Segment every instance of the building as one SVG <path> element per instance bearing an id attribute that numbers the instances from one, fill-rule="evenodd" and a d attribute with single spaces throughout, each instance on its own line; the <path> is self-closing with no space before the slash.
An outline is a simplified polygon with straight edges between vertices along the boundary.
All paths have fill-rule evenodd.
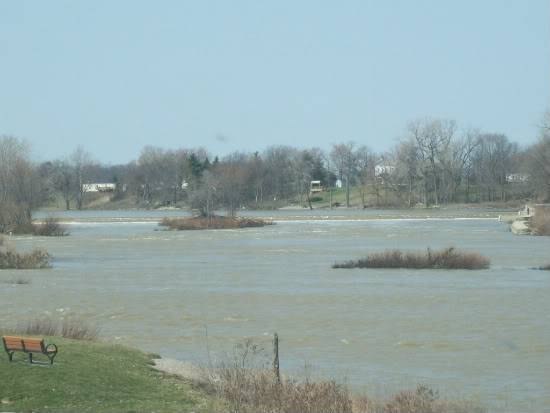
<path id="1" fill-rule="evenodd" d="M 323 191 L 323 188 L 320 180 L 310 181 L 310 192 L 311 194 L 315 193 L 319 193 Z"/>
<path id="2" fill-rule="evenodd" d="M 506 177 L 506 182 L 511 183 L 523 183 L 529 180 L 529 175 L 525 174 L 517 173 L 513 173 L 515 174 L 507 174 Z"/>
<path id="3" fill-rule="evenodd" d="M 376 165 L 375 168 L 375 177 L 379 177 L 386 176 L 393 174 L 396 168 L 394 166 L 388 165 Z"/>
<path id="4" fill-rule="evenodd" d="M 114 192 L 116 189 L 116 184 L 114 183 L 91 183 L 89 184 L 83 184 L 82 188 L 84 193 L 103 192 Z"/>

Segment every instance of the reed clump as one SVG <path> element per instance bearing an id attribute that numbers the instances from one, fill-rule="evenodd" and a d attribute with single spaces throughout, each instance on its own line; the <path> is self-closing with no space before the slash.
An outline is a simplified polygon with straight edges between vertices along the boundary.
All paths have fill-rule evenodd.
<path id="1" fill-rule="evenodd" d="M 20 253 L 15 250 L 12 245 L 8 245 L 3 236 L 0 236 L 0 269 L 36 269 L 51 268 L 51 255 L 46 250 L 39 248 L 26 253 Z"/>
<path id="2" fill-rule="evenodd" d="M 65 226 L 61 225 L 58 219 L 54 218 L 47 218 L 41 223 L 32 225 L 32 234 L 39 236 L 53 236 L 60 237 L 70 235 Z"/>
<path id="3" fill-rule="evenodd" d="M 160 225 L 172 230 L 194 230 L 217 229 L 233 229 L 255 227 L 262 227 L 266 225 L 272 225 L 273 221 L 240 217 L 218 216 L 204 217 L 206 216 L 198 216 L 194 217 L 174 218 L 163 218 L 159 224 Z"/>
<path id="4" fill-rule="evenodd" d="M 228 405 L 228 410 L 233 412 L 268 413 L 274 412 L 289 413 L 301 412 L 310 413 L 346 413 L 352 411 L 352 401 L 348 389 L 343 385 L 331 380 L 314 382 L 308 381 L 299 381 L 288 378 L 278 379 L 270 368 L 262 348 L 248 339 L 244 344 L 238 345 L 234 354 L 225 361 L 221 362 L 207 374 L 208 386 L 221 399 Z"/>
<path id="5" fill-rule="evenodd" d="M 535 214 L 531 219 L 530 223 L 530 227 L 534 235 L 550 236 L 550 210 L 547 208 L 543 208 L 539 207 L 536 209 Z"/>
<path id="6" fill-rule="evenodd" d="M 485 408 L 468 401 L 453 401 L 440 399 L 438 391 L 424 385 L 419 385 L 413 390 L 400 392 L 385 400 L 374 399 L 364 396 L 353 395 L 345 384 L 338 383 L 334 380 L 299 380 L 284 376 L 278 379 L 270 367 L 262 348 L 248 340 L 243 344 L 239 345 L 233 355 L 216 367 L 208 370 L 203 388 L 207 389 L 227 404 L 227 411 L 247 413 L 334 413 L 485 413 Z"/>
<path id="7" fill-rule="evenodd" d="M 429 248 L 424 252 L 404 252 L 400 250 L 387 250 L 382 252 L 369 254 L 366 258 L 355 260 L 351 260 L 333 264 L 332 268 L 399 268 L 422 269 L 467 269 L 472 270 L 489 268 L 490 264 L 489 259 L 477 253 L 466 252 L 458 250 L 453 247 L 449 247 L 438 251 L 434 251 Z"/>
<path id="8" fill-rule="evenodd" d="M 66 338 L 82 340 L 94 340 L 98 338 L 100 331 L 98 327 L 81 320 L 68 318 L 63 320 L 56 320 L 49 318 L 43 318 L 30 321 L 24 324 L 17 326 L 12 332 L 19 335 L 32 335 L 55 336 L 60 336 Z"/>

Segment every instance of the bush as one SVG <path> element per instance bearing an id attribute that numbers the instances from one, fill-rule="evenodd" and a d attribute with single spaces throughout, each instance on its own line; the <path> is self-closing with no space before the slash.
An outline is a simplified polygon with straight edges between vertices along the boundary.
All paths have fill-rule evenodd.
<path id="1" fill-rule="evenodd" d="M 15 251 L 7 249 L 9 250 L 0 250 L 0 269 L 36 269 L 51 268 L 51 256 L 48 252 L 42 249 L 36 249 L 28 253 L 18 253 Z"/>
<path id="2" fill-rule="evenodd" d="M 386 400 L 378 400 L 363 396 L 353 396 L 346 386 L 333 380 L 312 381 L 307 379 L 302 381 L 283 376 L 279 382 L 269 366 L 269 361 L 259 346 L 248 340 L 244 344 L 238 345 L 233 355 L 216 367 L 211 369 L 206 376 L 207 383 L 203 383 L 220 398 L 226 402 L 230 412 L 287 413 L 322 413 L 326 412 L 345 413 L 484 413 L 485 409 L 469 401 L 461 401 L 441 400 L 437 391 L 425 385 L 418 385 L 415 390 L 400 392 Z"/>
<path id="3" fill-rule="evenodd" d="M 476 253 L 463 252 L 451 247 L 438 251 L 432 251 L 429 247 L 425 253 L 411 252 L 403 252 L 399 250 L 389 250 L 379 253 L 372 253 L 365 258 L 353 261 L 353 260 L 334 264 L 331 268 L 401 268 L 424 269 L 485 269 L 490 267 L 490 260 Z"/>
<path id="4" fill-rule="evenodd" d="M 531 219 L 530 226 L 532 230 L 535 235 L 539 235 L 550 236 L 550 210 L 547 208 L 537 207 L 534 215 Z"/>
<path id="5" fill-rule="evenodd" d="M 301 382 L 291 379 L 277 380 L 273 372 L 267 367 L 268 363 L 262 362 L 262 349 L 249 340 L 237 347 L 237 351 L 229 361 L 223 362 L 208 376 L 210 380 L 209 386 L 214 389 L 215 393 L 229 404 L 231 412 L 251 412 L 266 413 L 270 412 L 293 413 L 298 412 L 309 413 L 352 413 L 352 403 L 350 395 L 346 387 L 333 381 L 325 381 L 315 382 L 307 381 Z"/>
<path id="6" fill-rule="evenodd" d="M 64 226 L 60 224 L 58 219 L 54 218 L 46 218 L 43 223 L 37 224 L 33 224 L 32 227 L 33 231 L 31 232 L 35 235 L 40 236 L 65 236 L 69 235 L 69 233 Z"/>
<path id="7" fill-rule="evenodd" d="M 172 230 L 190 230 L 213 229 L 232 229 L 252 227 L 262 227 L 266 225 L 272 225 L 273 222 L 260 219 L 218 216 L 207 217 L 197 216 L 199 217 L 181 218 L 163 218 L 159 225 L 167 227 Z"/>

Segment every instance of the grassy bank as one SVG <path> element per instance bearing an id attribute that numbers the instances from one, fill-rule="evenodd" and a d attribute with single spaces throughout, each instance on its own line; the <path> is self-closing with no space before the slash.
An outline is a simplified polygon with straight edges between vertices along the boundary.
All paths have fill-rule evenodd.
<path id="1" fill-rule="evenodd" d="M 388 250 L 378 253 L 374 253 L 370 254 L 365 258 L 336 263 L 331 267 L 336 268 L 399 268 L 422 269 L 467 269 L 469 270 L 490 268 L 490 260 L 476 253 L 464 252 L 451 247 L 438 251 L 433 251 L 429 248 L 424 252 L 405 252 L 398 250 Z"/>
<path id="2" fill-rule="evenodd" d="M 211 217 L 200 217 L 178 218 L 165 218 L 158 224 L 172 230 L 194 230 L 217 229 L 232 229 L 254 227 L 262 227 L 266 225 L 272 225 L 273 222 L 261 219 L 255 219 L 240 217 L 213 216 Z"/>
<path id="3" fill-rule="evenodd" d="M 60 337 L 47 337 L 47 342 L 55 343 L 60 349 L 53 366 L 29 364 L 24 353 L 15 353 L 14 362 L 9 363 L 7 357 L 3 352 L 0 361 L 0 411 L 69 412 L 145 412 L 160 411 L 164 412 L 209 411 L 212 407 L 210 398 L 183 380 L 165 375 L 151 368 L 152 356 L 139 351 L 119 346 L 93 341 L 72 340 Z"/>

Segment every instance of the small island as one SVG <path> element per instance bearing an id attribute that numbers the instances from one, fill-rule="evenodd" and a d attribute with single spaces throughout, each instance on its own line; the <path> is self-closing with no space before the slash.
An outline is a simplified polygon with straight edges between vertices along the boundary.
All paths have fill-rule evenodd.
<path id="1" fill-rule="evenodd" d="M 171 230 L 195 230 L 218 229 L 232 229 L 256 227 L 261 227 L 275 224 L 271 221 L 262 219 L 231 216 L 221 216 L 215 215 L 211 216 L 200 216 L 177 218 L 165 218 L 158 224 Z"/>
<path id="2" fill-rule="evenodd" d="M 438 251 L 433 251 L 429 248 L 424 252 L 405 252 L 398 250 L 387 250 L 382 252 L 369 254 L 366 258 L 355 260 L 351 260 L 333 264 L 332 268 L 344 268 L 348 269 L 353 268 L 398 268 L 421 269 L 465 269 L 472 270 L 489 268 L 490 264 L 489 259 L 477 253 L 466 252 L 458 250 L 453 247 L 449 247 Z"/>

